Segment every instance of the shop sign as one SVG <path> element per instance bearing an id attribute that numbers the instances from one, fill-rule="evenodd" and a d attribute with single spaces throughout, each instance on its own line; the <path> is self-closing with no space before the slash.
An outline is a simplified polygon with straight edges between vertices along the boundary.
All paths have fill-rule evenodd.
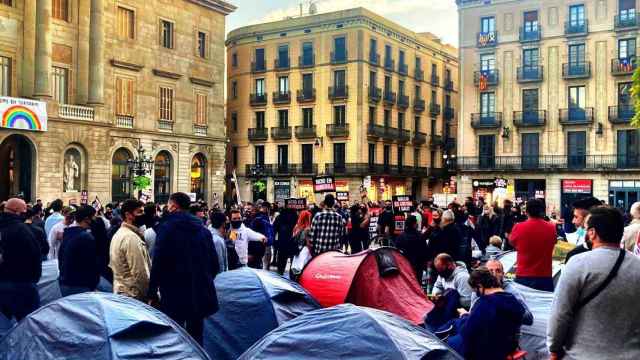
<path id="1" fill-rule="evenodd" d="M 336 186 L 335 181 L 333 176 L 320 176 L 313 178 L 314 192 L 316 193 L 329 192 L 333 192 L 336 190 Z"/>
<path id="2" fill-rule="evenodd" d="M 0 128 L 17 129 L 35 131 L 47 131 L 47 119 L 46 102 L 20 98 L 4 97 L 0 97 Z"/>
<path id="3" fill-rule="evenodd" d="M 586 180 L 579 179 L 575 180 L 562 180 L 562 193 L 572 193 L 591 194 L 592 190 L 592 180 Z"/>
<path id="4" fill-rule="evenodd" d="M 392 195 L 392 200 L 393 206 L 397 213 L 398 212 L 406 212 L 410 211 L 412 206 L 413 206 L 413 201 L 412 196 L 406 195 L 394 195 L 393 197 Z"/>
<path id="5" fill-rule="evenodd" d="M 306 198 L 290 198 L 284 200 L 286 209 L 287 208 L 297 210 L 306 210 L 307 208 Z"/>
<path id="6" fill-rule="evenodd" d="M 543 199 L 545 198 L 544 191 L 542 190 L 536 190 L 535 193 L 535 198 L 538 199 Z"/>
<path id="7" fill-rule="evenodd" d="M 490 187 L 494 187 L 495 185 L 495 180 L 487 179 L 474 179 L 472 183 L 472 186 L 476 188 L 481 187 L 486 187 L 484 188 Z"/>
<path id="8" fill-rule="evenodd" d="M 290 180 L 274 180 L 274 198 L 276 203 L 281 202 L 291 197 L 291 184 Z"/>

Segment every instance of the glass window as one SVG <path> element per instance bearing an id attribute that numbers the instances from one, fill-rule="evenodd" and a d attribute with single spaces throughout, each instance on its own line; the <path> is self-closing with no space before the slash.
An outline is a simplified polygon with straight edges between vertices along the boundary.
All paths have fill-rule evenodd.
<path id="1" fill-rule="evenodd" d="M 201 200 L 205 198 L 206 163 L 206 159 L 202 154 L 198 153 L 192 158 L 190 175 L 191 181 L 191 192 L 196 194 L 196 199 Z"/>
<path id="2" fill-rule="evenodd" d="M 238 92 L 237 82 L 238 81 L 234 80 L 232 82 L 232 98 L 235 99 L 237 98 Z"/>
<path id="3" fill-rule="evenodd" d="M 54 66 L 52 70 L 53 81 L 52 84 L 53 89 L 52 91 L 53 99 L 58 102 L 65 105 L 68 101 L 68 87 L 69 81 L 68 76 L 69 72 L 67 69 Z"/>
<path id="4" fill-rule="evenodd" d="M 198 56 L 201 58 L 206 58 L 206 34 L 203 32 L 199 31 L 198 34 L 198 49 L 197 47 L 198 52 Z"/>
<path id="5" fill-rule="evenodd" d="M 421 120 L 420 116 L 415 116 L 414 119 L 414 131 L 419 132 L 420 132 L 421 128 L 420 124 Z"/>
<path id="6" fill-rule="evenodd" d="M 256 79 L 255 82 L 255 87 L 256 95 L 264 95 L 266 90 L 265 87 L 265 79 L 261 78 L 262 79 Z"/>
<path id="7" fill-rule="evenodd" d="M 341 89 L 345 87 L 346 85 L 346 81 L 345 70 L 337 70 L 335 71 L 334 72 L 334 87 L 337 88 Z"/>
<path id="8" fill-rule="evenodd" d="M 405 90 L 404 91 L 405 83 L 403 80 L 399 80 L 398 85 L 398 90 L 399 96 L 404 96 Z"/>
<path id="9" fill-rule="evenodd" d="M 376 108 L 374 107 L 369 107 L 369 123 L 374 124 L 375 124 L 376 120 Z"/>
<path id="10" fill-rule="evenodd" d="M 263 48 L 256 48 L 255 51 L 255 69 L 258 70 L 264 70 L 265 68 L 265 49 Z"/>
<path id="11" fill-rule="evenodd" d="M 399 65 L 404 65 L 405 63 L 405 52 L 403 50 L 399 50 Z"/>
<path id="12" fill-rule="evenodd" d="M 629 39 L 622 39 L 618 40 L 618 59 L 629 59 L 635 57 L 636 53 L 636 38 L 631 38 Z"/>
<path id="13" fill-rule="evenodd" d="M 343 127 L 346 123 L 346 106 L 344 105 L 340 105 L 338 106 L 334 106 L 334 124 L 339 125 L 343 125 Z"/>
<path id="14" fill-rule="evenodd" d="M 405 128 L 404 119 L 405 121 L 405 114 L 401 112 L 399 112 L 398 115 L 398 129 L 402 129 L 401 130 Z"/>
<path id="15" fill-rule="evenodd" d="M 385 109 L 384 112 L 384 120 L 383 118 L 384 126 L 387 127 L 391 127 L 391 112 L 389 109 Z"/>
<path id="16" fill-rule="evenodd" d="M 238 116 L 237 112 L 232 112 L 231 115 L 232 132 L 237 132 L 238 130 Z"/>
<path id="17" fill-rule="evenodd" d="M 368 162 L 369 166 L 373 166 L 375 163 L 376 144 L 374 143 L 369 143 L 368 146 Z"/>
<path id="18" fill-rule="evenodd" d="M 539 49 L 537 48 L 532 48 L 528 49 L 523 49 L 523 67 L 528 68 L 537 67 L 539 62 Z"/>
<path id="19" fill-rule="evenodd" d="M 304 92 L 310 94 L 313 88 L 313 75 L 312 73 L 302 74 L 302 83 Z"/>
<path id="20" fill-rule="evenodd" d="M 313 43 L 311 42 L 304 42 L 302 45 L 302 50 L 303 54 L 302 59 L 303 61 L 303 65 L 313 65 L 314 61 L 313 56 L 314 58 L 313 49 Z"/>
<path id="21" fill-rule="evenodd" d="M 618 105 L 624 107 L 629 107 L 633 104 L 631 96 L 631 89 L 633 84 L 630 82 L 626 82 L 624 83 L 619 83 L 618 86 Z"/>
<path id="22" fill-rule="evenodd" d="M 156 203 L 167 203 L 171 190 L 171 155 L 166 151 L 160 151 L 155 159 L 154 168 L 154 199 Z"/>
<path id="23" fill-rule="evenodd" d="M 538 31 L 538 12 L 536 11 L 529 11 L 524 13 L 524 31 L 527 32 L 534 32 Z"/>
<path id="24" fill-rule="evenodd" d="M 286 110 L 278 110 L 278 124 L 279 128 L 287 128 L 288 126 L 288 110 L 284 109 Z"/>
<path id="25" fill-rule="evenodd" d="M 135 15 L 134 11 L 123 7 L 118 7 L 117 12 L 117 32 L 119 37 L 123 39 L 134 39 L 135 35 Z"/>
<path id="26" fill-rule="evenodd" d="M 280 45 L 278 48 L 278 64 L 280 68 L 285 68 L 289 66 L 289 50 L 288 45 L 284 44 L 286 45 Z"/>
<path id="27" fill-rule="evenodd" d="M 238 66 L 238 58 L 237 53 L 234 52 L 232 55 L 232 65 L 234 68 Z"/>
<path id="28" fill-rule="evenodd" d="M 574 86 L 569 88 L 569 100 L 568 98 L 570 108 L 576 108 L 585 109 L 586 103 L 585 86 Z"/>
<path id="29" fill-rule="evenodd" d="M 303 167 L 305 172 L 310 172 L 311 164 L 313 164 L 313 144 L 303 144 L 301 145 L 302 155 L 302 161 Z M 305 170 L 309 168 L 309 171 Z"/>
<path id="30" fill-rule="evenodd" d="M 254 148 L 254 160 L 256 165 L 264 165 L 265 153 L 264 145 L 256 145 Z"/>
<path id="31" fill-rule="evenodd" d="M 585 21 L 585 8 L 583 4 L 578 4 L 580 5 L 573 5 L 569 7 L 569 17 L 570 25 L 573 26 L 580 26 L 584 25 Z"/>
<path id="32" fill-rule="evenodd" d="M 334 143 L 333 145 L 334 163 L 336 167 L 340 168 L 344 168 L 344 167 L 346 160 L 346 152 L 345 150 L 346 144 L 342 143 Z"/>
<path id="33" fill-rule="evenodd" d="M 239 156 L 238 152 L 238 148 L 237 146 L 233 146 L 232 149 L 232 165 L 237 168 L 238 164 L 238 160 Z"/>
<path id="34" fill-rule="evenodd" d="M 164 48 L 173 49 L 174 45 L 174 39 L 173 28 L 174 26 L 172 22 L 164 20 L 161 20 L 161 44 Z"/>
<path id="35" fill-rule="evenodd" d="M 313 122 L 314 124 L 313 117 L 313 108 L 304 108 L 302 109 L 303 121 L 303 127 L 308 128 L 314 127 L 313 126 Z"/>
<path id="36" fill-rule="evenodd" d="M 391 67 L 392 65 L 392 49 L 390 45 L 385 45 L 385 67 Z"/>
<path id="37" fill-rule="evenodd" d="M 375 63 L 377 63 L 377 40 L 373 38 L 371 40 L 370 38 L 369 58 L 370 62 Z"/>
<path id="38" fill-rule="evenodd" d="M 495 30 L 495 17 L 491 16 L 492 17 L 485 17 L 481 18 L 481 32 L 484 33 L 494 32 Z"/>
<path id="39" fill-rule="evenodd" d="M 495 54 L 491 53 L 492 54 L 481 54 L 480 57 L 480 70 L 483 71 L 490 71 L 495 69 Z"/>
<path id="40" fill-rule="evenodd" d="M 636 0 L 619 0 L 619 16 L 621 21 L 627 21 L 635 19 L 636 13 L 636 3 L 635 5 Z"/>
<path id="41" fill-rule="evenodd" d="M 481 111 L 479 111 L 483 114 L 487 114 L 495 112 L 495 93 L 491 92 L 480 93 L 480 107 Z"/>
<path id="42" fill-rule="evenodd" d="M 255 116 L 256 124 L 256 128 L 260 129 L 264 129 L 266 125 L 265 120 L 265 112 L 263 111 L 259 111 L 255 113 L 256 117 Z"/>
<path id="43" fill-rule="evenodd" d="M 405 150 L 404 147 L 400 146 L 398 146 L 397 151 L 397 162 L 398 168 L 402 168 L 404 164 L 404 154 Z"/>
<path id="44" fill-rule="evenodd" d="M 421 59 L 420 57 L 416 57 L 415 59 L 416 67 L 417 70 L 421 70 L 422 66 L 421 68 Z"/>
<path id="45" fill-rule="evenodd" d="M 119 148 L 114 154 L 112 160 L 112 192 L 111 197 L 113 201 L 122 201 L 130 198 L 131 196 L 130 175 L 128 169 L 128 160 L 133 159 L 131 154 L 126 148 Z"/>
<path id="46" fill-rule="evenodd" d="M 288 76 L 282 76 L 280 77 L 279 78 L 279 92 L 282 94 L 284 94 L 288 92 L 289 90 L 289 80 Z"/>
<path id="47" fill-rule="evenodd" d="M 338 37 L 334 38 L 334 52 L 335 60 L 338 61 L 346 61 L 346 38 L 344 37 Z"/>
<path id="48" fill-rule="evenodd" d="M 572 64 L 581 64 L 585 62 L 585 44 L 575 44 L 573 45 L 569 45 L 569 63 Z"/>
<path id="49" fill-rule="evenodd" d="M 288 145 L 278 145 L 278 164 L 279 168 L 286 168 L 288 165 Z"/>
<path id="50" fill-rule="evenodd" d="M 419 167 L 420 163 L 420 149 L 418 148 L 414 148 L 413 155 L 414 167 Z"/>
<path id="51" fill-rule="evenodd" d="M 385 167 L 389 166 L 390 162 L 391 154 L 391 146 L 389 145 L 384 145 L 383 150 L 383 163 Z"/>
<path id="52" fill-rule="evenodd" d="M 0 96 L 11 96 L 12 74 L 11 67 L 12 63 L 11 58 L 2 56 L 0 56 Z"/>
<path id="53" fill-rule="evenodd" d="M 538 89 L 524 89 L 522 92 L 523 99 L 522 100 L 523 111 L 534 111 L 538 110 L 539 102 Z"/>

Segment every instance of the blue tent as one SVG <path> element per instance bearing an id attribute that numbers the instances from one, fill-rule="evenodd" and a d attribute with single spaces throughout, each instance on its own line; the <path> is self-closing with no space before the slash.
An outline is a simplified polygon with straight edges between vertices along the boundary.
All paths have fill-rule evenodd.
<path id="1" fill-rule="evenodd" d="M 258 360 L 262 359 L 277 360 L 330 360 L 334 359 L 367 360 L 463 360 L 458 354 L 432 334 L 393 314 L 384 311 L 348 304 L 336 306 L 307 313 L 288 322 L 266 335 L 242 355 L 238 360 Z"/>
<path id="2" fill-rule="evenodd" d="M 94 292 L 69 296 L 50 303 L 30 314 L 9 332 L 0 342 L 0 360 L 44 360 L 55 359 L 76 360 L 155 359 L 210 359 L 207 355 L 185 331 L 161 312 L 134 299 L 112 294 Z"/>
<path id="3" fill-rule="evenodd" d="M 272 272 L 246 268 L 221 273 L 216 277 L 215 284 L 220 308 L 218 312 L 206 319 L 204 329 L 204 348 L 212 359 L 235 359 L 263 336 L 283 323 L 307 312 L 319 309 L 320 305 L 299 285 Z"/>

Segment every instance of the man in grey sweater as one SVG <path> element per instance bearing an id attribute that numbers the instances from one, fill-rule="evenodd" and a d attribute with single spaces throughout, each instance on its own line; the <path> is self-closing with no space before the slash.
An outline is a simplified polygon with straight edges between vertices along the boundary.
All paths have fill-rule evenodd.
<path id="1" fill-rule="evenodd" d="M 548 323 L 547 336 L 551 359 L 578 359 L 582 360 L 619 359 L 640 359 L 640 311 L 637 307 L 637 303 L 640 298 L 640 259 L 629 253 L 626 254 L 617 274 L 605 289 L 590 301 L 581 307 L 577 305 L 595 292 L 605 280 L 613 268 L 620 253 L 620 243 L 624 227 L 623 215 L 616 209 L 609 207 L 592 208 L 587 224 L 587 235 L 593 244 L 593 251 L 577 255 L 571 258 L 564 269 L 555 293 L 551 315 Z"/>

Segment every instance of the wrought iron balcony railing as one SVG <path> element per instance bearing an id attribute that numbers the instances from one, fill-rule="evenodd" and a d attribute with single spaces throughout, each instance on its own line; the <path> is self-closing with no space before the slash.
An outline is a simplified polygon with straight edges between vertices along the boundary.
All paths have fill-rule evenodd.
<path id="1" fill-rule="evenodd" d="M 415 98 L 413 108 L 414 112 L 423 112 L 425 109 L 425 100 L 420 98 Z"/>
<path id="2" fill-rule="evenodd" d="M 289 104 L 291 101 L 291 92 L 289 91 L 283 91 L 285 92 L 279 91 L 274 91 L 272 95 L 273 99 L 272 100 L 274 104 Z"/>
<path id="3" fill-rule="evenodd" d="M 543 80 L 543 66 L 522 66 L 517 68 L 517 79 L 519 83 L 539 82 Z"/>
<path id="4" fill-rule="evenodd" d="M 529 28 L 530 27 L 520 27 L 519 39 L 521 43 L 534 42 L 540 41 L 541 37 L 541 28 L 538 24 L 538 26 Z"/>
<path id="5" fill-rule="evenodd" d="M 566 79 L 589 78 L 591 75 L 591 62 L 587 61 L 581 61 L 579 62 L 571 62 L 563 64 L 563 78 Z"/>
<path id="6" fill-rule="evenodd" d="M 611 73 L 616 76 L 623 75 L 631 75 L 636 70 L 637 66 L 637 58 L 634 56 L 624 58 L 616 58 L 612 59 L 611 64 Z"/>
<path id="7" fill-rule="evenodd" d="M 609 106 L 608 117 L 609 121 L 613 124 L 628 124 L 635 115 L 635 109 L 633 105 L 619 105 L 617 106 Z"/>
<path id="8" fill-rule="evenodd" d="M 333 86 L 328 88 L 329 99 L 333 100 L 337 100 L 344 99 L 348 98 L 348 86 L 344 85 L 346 86 L 334 87 Z"/>
<path id="9" fill-rule="evenodd" d="M 594 108 L 590 107 L 586 108 L 577 108 L 559 109 L 559 121 L 561 125 L 586 125 L 594 123 Z"/>
<path id="10" fill-rule="evenodd" d="M 291 139 L 292 137 L 292 130 L 290 126 L 286 127 L 272 127 L 271 130 L 271 138 L 275 140 L 284 140 Z"/>
<path id="11" fill-rule="evenodd" d="M 288 57 L 286 57 L 284 58 L 275 59 L 274 62 L 274 68 L 278 71 L 286 70 L 290 69 L 290 58 Z"/>
<path id="12" fill-rule="evenodd" d="M 379 103 L 381 99 L 382 95 L 382 89 L 377 87 L 369 87 L 368 89 L 368 93 L 369 101 L 372 103 Z"/>
<path id="13" fill-rule="evenodd" d="M 502 125 L 502 112 L 487 112 L 483 113 L 471 113 L 471 124 L 472 128 L 477 129 L 499 129 Z"/>
<path id="14" fill-rule="evenodd" d="M 636 14 L 637 10 L 632 12 L 626 13 L 618 13 L 614 18 L 614 27 L 616 31 L 625 30 L 629 30 L 629 29 L 638 27 L 638 22 Z"/>
<path id="15" fill-rule="evenodd" d="M 513 111 L 513 121 L 515 126 L 521 128 L 534 127 L 545 126 L 547 115 L 546 110 L 527 110 L 523 111 Z"/>
<path id="16" fill-rule="evenodd" d="M 253 106 L 265 106 L 267 103 L 267 95 L 268 94 L 265 93 L 261 94 L 251 94 L 250 97 L 250 105 Z"/>
<path id="17" fill-rule="evenodd" d="M 248 131 L 248 140 L 253 141 L 266 141 L 268 138 L 268 130 L 265 126 L 264 128 L 249 128 Z"/>
<path id="18" fill-rule="evenodd" d="M 499 79 L 499 71 L 496 69 L 488 69 L 486 70 L 474 71 L 474 85 L 479 87 L 481 89 L 485 89 L 490 86 L 494 86 L 498 85 Z"/>
<path id="19" fill-rule="evenodd" d="M 327 136 L 331 138 L 335 138 L 348 137 L 349 135 L 349 125 L 350 124 L 347 123 L 343 124 L 327 124 L 326 127 L 326 132 Z"/>
<path id="20" fill-rule="evenodd" d="M 304 127 L 306 126 L 296 126 L 295 129 L 295 134 L 296 138 L 301 139 L 309 139 L 316 138 L 316 126 Z"/>
<path id="21" fill-rule="evenodd" d="M 525 154 L 520 156 L 482 156 L 458 157 L 454 163 L 458 171 L 534 171 L 538 172 L 581 171 L 599 171 L 606 172 L 636 170 L 640 169 L 640 156 L 636 155 L 613 154 L 595 155 L 533 155 Z"/>
<path id="22" fill-rule="evenodd" d="M 588 21 L 585 19 L 582 20 L 570 21 L 565 22 L 565 36 L 577 36 L 586 35 L 588 32 Z"/>
<path id="23" fill-rule="evenodd" d="M 300 103 L 312 102 L 315 101 L 316 97 L 316 90 L 317 89 L 314 88 L 310 89 L 301 89 L 297 90 L 297 101 Z"/>

